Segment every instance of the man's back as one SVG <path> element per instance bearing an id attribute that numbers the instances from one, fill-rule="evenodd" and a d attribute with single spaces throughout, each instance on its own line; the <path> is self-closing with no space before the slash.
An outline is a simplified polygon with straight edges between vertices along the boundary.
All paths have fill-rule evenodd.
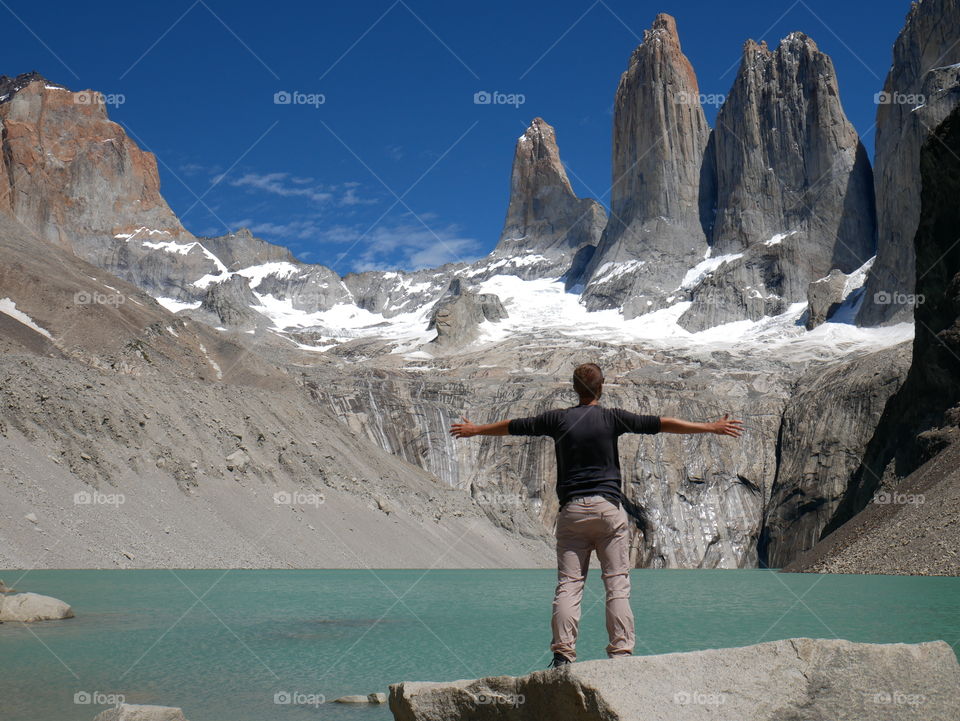
<path id="1" fill-rule="evenodd" d="M 660 429 L 660 419 L 656 416 L 640 415 L 619 409 L 609 409 L 596 404 L 583 404 L 569 408 L 550 410 L 537 416 L 512 420 L 507 430 L 512 435 L 547 435 L 554 439 L 557 462 L 557 492 L 561 505 L 573 496 L 588 494 L 604 495 L 619 501 L 621 497 L 621 479 L 618 449 L 618 437 L 624 433 L 657 433 Z"/>

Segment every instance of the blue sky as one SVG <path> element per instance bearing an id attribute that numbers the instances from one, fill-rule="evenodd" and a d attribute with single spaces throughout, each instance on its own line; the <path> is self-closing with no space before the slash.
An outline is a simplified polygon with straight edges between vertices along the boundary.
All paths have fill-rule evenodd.
<path id="1" fill-rule="evenodd" d="M 872 155 L 876 94 L 890 65 L 892 45 L 909 8 L 908 0 L 809 0 L 722 2 L 609 0 L 561 1 L 534 5 L 496 0 L 474 3 L 407 0 L 336 2 L 181 0 L 130 3 L 114 0 L 92 3 L 0 0 L 5 32 L 0 73 L 10 75 L 34 69 L 74 90 L 92 89 L 124 99 L 108 111 L 138 143 L 158 156 L 163 194 L 189 230 L 201 235 L 217 235 L 244 225 L 266 239 L 289 246 L 301 260 L 324 263 L 342 273 L 373 268 L 409 268 L 480 257 L 496 245 L 506 208 L 514 143 L 533 117 L 541 116 L 556 128 L 561 153 L 576 193 L 609 202 L 612 107 L 615 89 L 632 51 L 659 11 L 676 16 L 683 49 L 695 67 L 702 94 L 727 94 L 735 75 L 743 41 L 750 37 L 774 45 L 793 29 L 808 33 L 835 62 L 845 111 Z M 483 91 L 515 95 L 514 104 L 475 104 L 474 94 Z M 291 103 L 275 103 L 277 92 L 291 93 Z M 717 108 L 706 106 L 711 125 Z"/>

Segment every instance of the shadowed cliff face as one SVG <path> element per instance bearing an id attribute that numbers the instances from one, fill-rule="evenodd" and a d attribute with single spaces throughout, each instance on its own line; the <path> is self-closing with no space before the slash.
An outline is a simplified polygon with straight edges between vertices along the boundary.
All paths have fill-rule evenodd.
<path id="1" fill-rule="evenodd" d="M 909 321 L 913 314 L 913 304 L 886 302 L 895 294 L 913 295 L 916 282 L 917 259 L 913 242 L 920 218 L 920 149 L 928 135 L 960 102 L 960 43 L 960 2 L 956 0 L 922 0 L 911 5 L 905 24 L 894 45 L 892 63 L 878 100 L 875 143 L 875 169 L 878 239 L 877 258 L 867 282 L 865 300 L 857 320 L 862 325 Z"/>
<path id="2" fill-rule="evenodd" d="M 960 401 L 960 202 L 960 110 L 955 109 L 924 144 L 920 156 L 920 171 L 922 182 L 920 222 L 914 242 L 917 276 L 916 294 L 923 297 L 915 309 L 916 331 L 912 363 L 902 388 L 889 402 L 866 452 L 862 466 L 854 477 L 846 501 L 826 529 L 826 534 L 841 525 L 864 507 L 879 489 L 888 490 L 957 438 L 960 415 L 957 405 Z"/>

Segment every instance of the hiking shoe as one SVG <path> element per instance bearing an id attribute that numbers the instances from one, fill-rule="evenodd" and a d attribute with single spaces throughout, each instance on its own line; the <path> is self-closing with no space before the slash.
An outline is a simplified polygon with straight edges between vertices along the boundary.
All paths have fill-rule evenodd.
<path id="1" fill-rule="evenodd" d="M 553 659 L 548 668 L 557 668 L 571 663 L 571 660 L 562 654 L 555 652 Z"/>

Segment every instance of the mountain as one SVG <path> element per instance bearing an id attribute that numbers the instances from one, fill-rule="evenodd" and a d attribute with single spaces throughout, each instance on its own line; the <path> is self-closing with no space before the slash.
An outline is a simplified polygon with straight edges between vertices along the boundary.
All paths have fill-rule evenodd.
<path id="1" fill-rule="evenodd" d="M 616 90 L 614 110 L 610 220 L 584 275 L 583 301 L 590 310 L 621 307 L 628 318 L 665 306 L 664 298 L 680 284 L 685 272 L 702 258 L 707 247 L 706 225 L 712 203 L 712 177 L 703 162 L 710 132 L 699 99 L 699 87 L 691 64 L 682 52 L 674 18 L 660 13 L 634 52 Z"/>
<path id="2" fill-rule="evenodd" d="M 589 259 L 607 222 L 606 212 L 596 200 L 578 198 L 573 191 L 561 160 L 554 129 L 541 118 L 535 118 L 516 144 L 511 176 L 510 195 L 506 217 L 499 241 L 492 254 L 493 259 L 512 259 L 515 264 L 524 266 L 517 274 L 529 277 L 558 277 L 570 270 L 571 264 L 579 265 Z"/>
<path id="3" fill-rule="evenodd" d="M 486 258 L 429 268 L 338 273 L 240 229 L 215 237 L 197 237 L 182 226 L 161 195 L 156 160 L 110 120 L 94 92 L 73 92 L 34 73 L 0 80 L 0 380 L 0 471 L 15 482 L 0 486 L 0 504 L 15 523 L 42 497 L 51 522 L 71 529 L 70 564 L 121 563 L 109 544 L 110 516 L 74 525 L 76 512 L 35 489 L 64 494 L 71 488 L 122 492 L 142 500 L 122 538 L 134 544 L 139 528 L 148 529 L 133 555 L 147 563 L 170 563 L 169 548 L 200 565 L 300 563 L 423 565 L 438 543 L 468 565 L 550 563 L 549 538 L 557 513 L 551 443 L 503 436 L 455 443 L 448 425 L 463 414 L 479 422 L 531 414 L 572 401 L 568 376 L 578 362 L 599 362 L 608 376 L 605 403 L 703 421 L 730 412 L 748 419 L 744 440 L 664 437 L 622 439 L 625 493 L 635 510 L 634 562 L 650 567 L 745 567 L 789 563 L 859 508 L 867 491 L 858 459 L 876 457 L 895 402 L 905 420 L 922 410 L 902 388 L 937 397 L 933 378 L 926 387 L 906 383 L 912 326 L 856 327 L 876 232 L 870 168 L 858 138 L 844 115 L 832 63 L 804 33 L 790 33 L 774 50 L 748 40 L 736 78 L 712 131 L 705 123 L 695 74 L 681 50 L 674 19 L 659 14 L 634 53 L 616 91 L 611 212 L 572 191 L 552 127 L 537 117 L 516 143 L 504 225 L 496 248 Z M 277 517 L 270 498 L 277 488 L 327 494 L 333 533 L 308 509 L 287 509 L 277 521 L 285 539 L 261 542 L 261 517 Z M 348 537 L 354 520 L 364 532 L 358 560 L 321 539 Z M 20 522 L 12 565 L 29 555 L 34 529 Z M 171 539 L 161 524 L 176 516 L 187 520 Z M 930 328 L 946 328 L 944 317 L 917 314 Z M 928 364 L 935 376 L 952 372 L 939 358 Z M 917 256 L 932 264 L 939 240 Z M 155 513 L 161 492 L 174 503 Z M 454 548 L 465 532 L 470 549 Z"/>
<path id="4" fill-rule="evenodd" d="M 773 52 L 764 44 L 747 41 L 733 87 L 719 111 L 711 145 L 716 176 L 717 201 L 710 251 L 714 263 L 722 257 L 726 262 L 691 290 L 693 303 L 678 322 L 693 332 L 732 320 L 756 319 L 784 312 L 790 304 L 805 301 L 809 284 L 828 275 L 833 268 L 848 274 L 863 265 L 875 252 L 875 214 L 872 173 L 865 149 L 843 111 L 832 62 L 807 35 L 795 31 L 782 40 Z"/>
<path id="5" fill-rule="evenodd" d="M 857 317 L 858 324 L 869 326 L 886 323 L 908 321 L 912 318 L 917 277 L 913 241 L 920 217 L 920 149 L 931 132 L 960 102 L 960 0 L 922 0 L 911 5 L 905 24 L 894 45 L 892 62 L 882 90 L 876 97 L 875 175 L 878 236 L 877 257 L 866 283 L 865 300 Z"/>

